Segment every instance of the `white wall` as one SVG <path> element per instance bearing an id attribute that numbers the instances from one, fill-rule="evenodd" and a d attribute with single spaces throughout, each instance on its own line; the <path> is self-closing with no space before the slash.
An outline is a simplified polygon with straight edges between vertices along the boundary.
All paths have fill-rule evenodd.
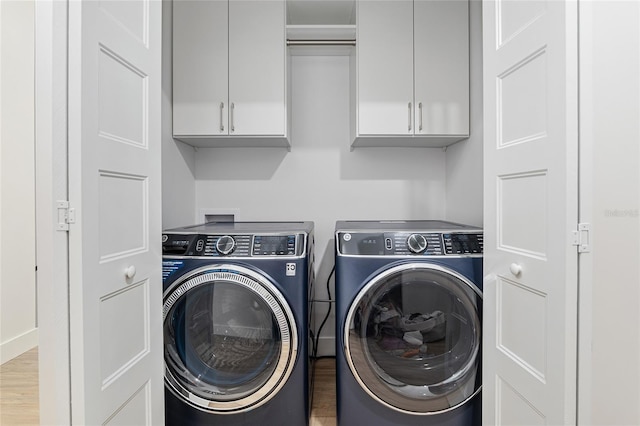
<path id="1" fill-rule="evenodd" d="M 34 1 L 1 1 L 0 6 L 0 131 L 1 146 L 0 187 L 2 212 L 0 218 L 0 250 L 1 256 L 0 277 L 0 364 L 5 362 L 37 345 L 35 262 L 35 242 L 34 95 Z"/>
<path id="2" fill-rule="evenodd" d="M 167 229 L 192 224 L 194 215 L 195 203 L 195 152 L 194 148 L 172 138 L 172 2 L 167 1 L 163 3 L 163 44 L 162 111 L 162 228 Z"/>
<path id="3" fill-rule="evenodd" d="M 483 120 L 482 73 L 482 7 L 481 0 L 470 0 L 469 18 L 470 22 L 470 137 L 447 148 L 446 155 L 446 220 L 478 226 L 483 225 Z"/>
<path id="4" fill-rule="evenodd" d="M 640 425 L 640 3 L 627 1 L 615 2 L 584 2 L 580 8 L 580 142 L 581 160 L 580 221 L 590 223 L 592 227 L 592 250 L 580 257 L 579 356 L 579 424 L 610 425 Z"/>
<path id="5" fill-rule="evenodd" d="M 226 148 L 199 149 L 196 160 L 196 214 L 209 209 L 234 213 L 236 220 L 309 220 L 315 222 L 317 276 L 316 297 L 326 299 L 326 280 L 334 262 L 333 235 L 336 220 L 445 218 L 445 153 L 440 149 L 414 148 L 360 148 L 350 151 L 349 128 L 349 56 L 293 56 L 291 69 L 292 148 L 290 153 L 284 149 Z M 323 328 L 319 355 L 333 354 L 334 317 Z M 316 322 L 321 322 L 326 304 L 316 306 Z"/>

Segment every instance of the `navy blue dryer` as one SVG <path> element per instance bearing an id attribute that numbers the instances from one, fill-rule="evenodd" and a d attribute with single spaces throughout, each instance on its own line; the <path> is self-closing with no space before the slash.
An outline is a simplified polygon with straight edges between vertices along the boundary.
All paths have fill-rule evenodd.
<path id="1" fill-rule="evenodd" d="M 313 222 L 212 223 L 164 231 L 163 244 L 165 395 L 166 426 L 206 425 L 309 424 L 308 306 L 310 285 L 313 274 Z"/>
<path id="2" fill-rule="evenodd" d="M 464 426 L 481 425 L 481 399 L 482 251 L 483 235 L 481 229 L 440 221 L 379 222 L 369 221 L 341 221 L 336 223 L 336 358 L 337 412 L 339 425 L 414 426 L 421 425 Z"/>

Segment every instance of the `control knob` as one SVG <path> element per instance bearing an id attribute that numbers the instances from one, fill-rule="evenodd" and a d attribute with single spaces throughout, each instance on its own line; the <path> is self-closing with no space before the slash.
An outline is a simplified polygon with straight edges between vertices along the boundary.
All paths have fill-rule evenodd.
<path id="1" fill-rule="evenodd" d="M 215 245 L 217 252 L 221 255 L 227 255 L 233 252 L 235 248 L 236 243 L 233 237 L 226 235 L 221 237 L 216 241 Z"/>
<path id="2" fill-rule="evenodd" d="M 407 244 L 410 252 L 417 254 L 424 252 L 427 248 L 428 243 L 426 239 L 423 235 L 419 234 L 411 234 L 407 240 Z"/>

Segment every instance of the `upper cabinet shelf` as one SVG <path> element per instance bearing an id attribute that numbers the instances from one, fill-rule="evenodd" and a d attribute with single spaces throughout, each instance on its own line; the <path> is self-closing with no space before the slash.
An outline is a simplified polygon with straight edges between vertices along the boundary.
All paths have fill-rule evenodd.
<path id="1" fill-rule="evenodd" d="M 355 6 L 355 0 L 287 0 L 287 43 L 290 47 L 289 52 L 293 55 L 348 55 L 352 52 L 356 37 Z"/>
<path id="2" fill-rule="evenodd" d="M 300 26 L 304 25 L 317 26 L 335 26 L 356 25 L 355 0 L 287 0 L 287 25 Z"/>

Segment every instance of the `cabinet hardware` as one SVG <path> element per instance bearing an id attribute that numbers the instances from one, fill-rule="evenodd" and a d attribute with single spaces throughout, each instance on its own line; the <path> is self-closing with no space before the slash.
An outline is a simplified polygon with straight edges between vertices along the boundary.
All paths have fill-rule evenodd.
<path id="1" fill-rule="evenodd" d="M 235 131 L 234 120 L 234 103 L 231 103 L 230 106 L 230 128 L 231 132 L 233 132 Z"/>
<path id="2" fill-rule="evenodd" d="M 419 102 L 418 106 L 419 110 L 419 131 L 422 131 L 423 129 L 423 113 L 422 102 Z"/>
<path id="3" fill-rule="evenodd" d="M 223 112 L 224 108 L 224 104 L 222 101 L 220 104 L 220 132 L 224 132 L 224 117 Z"/>
<path id="4" fill-rule="evenodd" d="M 411 121 L 412 123 L 412 104 L 410 101 L 408 104 L 408 131 L 411 132 L 412 128 Z"/>

